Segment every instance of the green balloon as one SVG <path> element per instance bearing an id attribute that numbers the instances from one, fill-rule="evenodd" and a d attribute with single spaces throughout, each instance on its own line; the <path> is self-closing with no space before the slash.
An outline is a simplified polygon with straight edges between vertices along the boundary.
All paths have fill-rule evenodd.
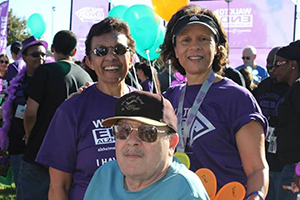
<path id="1" fill-rule="evenodd" d="M 158 22 L 154 20 L 150 17 L 144 17 L 136 21 L 134 26 L 131 27 L 131 33 L 133 38 L 136 42 L 136 45 L 139 49 L 146 50 L 151 48 L 157 39 L 158 38 L 159 30 L 159 22 Z"/>
<path id="2" fill-rule="evenodd" d="M 128 24 L 130 28 L 134 27 L 135 24 L 136 26 L 137 21 L 142 18 L 147 17 L 151 18 L 151 19 L 159 21 L 155 14 L 153 9 L 146 5 L 137 4 L 132 6 L 127 9 L 123 16 L 123 20 L 125 20 Z"/>
<path id="3" fill-rule="evenodd" d="M 27 23 L 27 27 L 29 31 L 29 33 L 33 36 L 34 36 L 39 39 L 44 33 L 46 29 L 46 24 L 44 20 L 44 19 L 41 14 L 35 13 L 28 18 Z"/>
<path id="4" fill-rule="evenodd" d="M 159 48 L 162 43 L 163 43 L 165 35 L 165 27 L 161 26 L 160 25 L 159 30 L 158 37 L 154 44 L 148 51 L 150 61 L 152 61 L 159 58 L 160 54 L 160 48 Z M 144 49 L 140 49 L 140 47 L 138 46 L 136 46 L 136 51 L 139 55 L 148 60 L 148 57 L 146 51 Z"/>
<path id="5" fill-rule="evenodd" d="M 123 5 L 119 5 L 114 7 L 109 11 L 108 16 L 109 17 L 116 17 L 122 19 L 124 14 L 128 8 L 128 6 Z"/>

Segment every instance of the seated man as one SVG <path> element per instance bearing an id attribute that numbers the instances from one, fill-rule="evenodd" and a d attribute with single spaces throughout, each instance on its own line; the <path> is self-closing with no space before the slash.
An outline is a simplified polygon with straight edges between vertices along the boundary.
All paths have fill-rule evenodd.
<path id="1" fill-rule="evenodd" d="M 174 151 L 178 141 L 178 136 L 176 132 L 177 126 L 177 120 L 171 103 L 160 95 L 141 91 L 136 91 L 125 95 L 116 101 L 115 117 L 109 118 L 103 121 L 101 125 L 108 126 L 112 126 L 112 132 L 115 138 L 116 155 L 117 161 L 112 161 L 105 164 L 96 171 L 87 189 L 84 200 L 101 199 L 105 199 L 109 200 L 118 199 L 170 199 L 174 200 L 178 199 L 209 199 L 201 180 L 196 175 L 177 160 L 173 158 Z"/>

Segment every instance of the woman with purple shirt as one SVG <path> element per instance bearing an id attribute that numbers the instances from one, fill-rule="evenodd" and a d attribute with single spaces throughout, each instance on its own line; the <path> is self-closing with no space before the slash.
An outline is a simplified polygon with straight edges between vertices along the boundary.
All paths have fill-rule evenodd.
<path id="1" fill-rule="evenodd" d="M 167 30 L 161 53 L 164 61 L 171 59 L 172 65 L 183 75 L 187 75 L 187 84 L 177 85 L 170 88 L 164 93 L 165 97 L 170 100 L 176 112 L 178 120 L 178 131 L 180 138 L 177 151 L 186 153 L 191 161 L 191 170 L 195 171 L 200 168 L 208 168 L 213 171 L 216 176 L 219 189 L 228 182 L 237 181 L 243 184 L 247 190 L 246 199 L 253 200 L 263 199 L 268 190 L 268 166 L 265 157 L 264 140 L 268 125 L 255 99 L 249 91 L 230 80 L 219 75 L 227 63 L 227 37 L 219 19 L 212 11 L 194 5 L 190 5 L 183 8 L 173 15 L 167 26 Z"/>
<path id="2" fill-rule="evenodd" d="M 125 84 L 125 78 L 128 72 L 129 68 L 133 63 L 133 55 L 135 51 L 135 43 L 130 34 L 128 25 L 124 22 L 116 18 L 106 18 L 91 27 L 86 40 L 86 65 L 96 72 L 98 78 L 98 82 L 88 88 L 80 95 L 78 95 L 64 102 L 57 110 L 53 118 L 39 152 L 37 156 L 36 161 L 44 165 L 49 166 L 50 180 L 49 199 L 63 199 L 82 200 L 87 187 L 96 169 L 105 163 L 115 159 L 115 140 L 109 128 L 102 126 L 102 120 L 114 116 L 115 104 L 118 98 L 130 92 L 134 89 Z"/>
<path id="3" fill-rule="evenodd" d="M 140 81 L 140 85 L 142 86 L 143 90 L 144 91 L 148 91 L 148 92 L 160 94 L 161 93 L 160 88 L 160 86 L 157 74 L 155 69 L 148 64 L 146 63 L 137 62 L 139 63 L 135 63 L 134 68 L 135 66 L 137 76 Z"/>

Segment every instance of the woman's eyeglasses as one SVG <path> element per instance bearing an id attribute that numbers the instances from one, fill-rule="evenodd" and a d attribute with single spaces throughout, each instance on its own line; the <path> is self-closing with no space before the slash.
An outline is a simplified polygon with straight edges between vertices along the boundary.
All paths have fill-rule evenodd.
<path id="1" fill-rule="evenodd" d="M 0 60 L 0 63 L 3 64 L 3 63 L 8 64 L 9 62 L 8 61 Z"/>
<path id="2" fill-rule="evenodd" d="M 33 56 L 31 57 L 37 58 L 41 56 L 44 57 L 46 56 L 46 54 L 42 52 L 34 52 L 30 54 L 26 54 L 31 56 Z"/>
<path id="3" fill-rule="evenodd" d="M 134 130 L 136 130 L 140 139 L 144 142 L 151 143 L 155 142 L 157 139 L 158 132 L 159 133 L 165 133 L 172 132 L 168 129 L 169 130 L 159 130 L 154 126 L 145 125 L 141 125 L 138 127 L 132 127 L 131 124 L 125 124 L 127 123 L 123 124 L 116 124 L 112 126 L 112 132 L 115 138 L 122 140 L 126 140 L 131 132 Z"/>
<path id="4" fill-rule="evenodd" d="M 121 44 L 117 44 L 117 45 L 113 47 L 114 46 L 111 46 L 107 47 L 102 45 L 100 46 L 95 47 L 95 48 L 92 52 L 96 55 L 100 57 L 107 55 L 109 51 L 109 48 L 112 48 L 114 53 L 118 55 L 124 55 L 129 49 L 129 47 L 127 47 Z"/>
<path id="5" fill-rule="evenodd" d="M 245 60 L 245 59 L 250 60 L 250 57 L 246 56 L 245 58 L 243 55 L 242 59 Z"/>

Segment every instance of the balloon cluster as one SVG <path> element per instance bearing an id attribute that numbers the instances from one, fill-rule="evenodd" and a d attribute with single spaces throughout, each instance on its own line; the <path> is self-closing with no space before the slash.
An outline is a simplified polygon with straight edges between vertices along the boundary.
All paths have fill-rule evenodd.
<path id="1" fill-rule="evenodd" d="M 107 17 L 116 17 L 121 19 L 127 22 L 130 28 L 133 39 L 136 41 L 136 51 L 139 55 L 148 60 L 154 60 L 158 58 L 160 54 L 160 45 L 163 43 L 166 30 L 162 19 L 169 21 L 171 17 L 177 10 L 186 5 L 188 6 L 189 0 L 152 0 L 154 10 L 146 5 L 139 4 L 128 7 L 123 5 L 119 5 L 110 10 Z"/>
<path id="2" fill-rule="evenodd" d="M 29 32 L 32 36 L 34 36 L 39 39 L 44 33 L 46 29 L 46 24 L 44 19 L 42 15 L 38 13 L 34 13 L 28 18 L 27 23 L 27 28 Z"/>

